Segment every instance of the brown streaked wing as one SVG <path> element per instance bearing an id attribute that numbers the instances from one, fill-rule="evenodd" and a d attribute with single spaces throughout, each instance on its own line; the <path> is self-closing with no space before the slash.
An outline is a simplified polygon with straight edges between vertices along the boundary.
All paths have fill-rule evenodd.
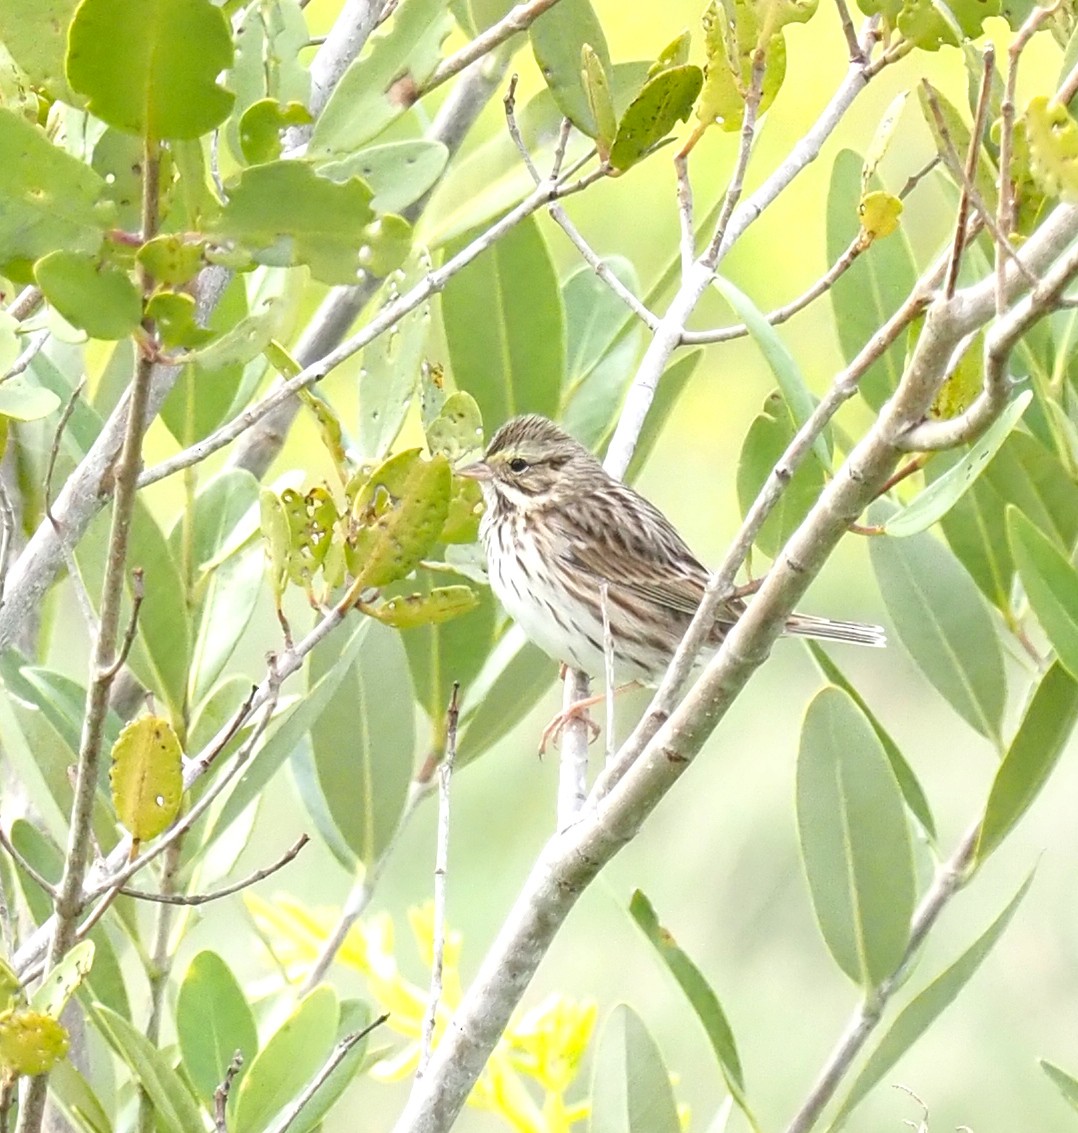
<path id="1" fill-rule="evenodd" d="M 655 506 L 622 484 L 613 484 L 596 490 L 579 507 L 557 511 L 556 519 L 573 565 L 598 579 L 623 588 L 647 601 L 690 616 L 695 612 L 702 598 L 708 573 L 673 526 Z"/>

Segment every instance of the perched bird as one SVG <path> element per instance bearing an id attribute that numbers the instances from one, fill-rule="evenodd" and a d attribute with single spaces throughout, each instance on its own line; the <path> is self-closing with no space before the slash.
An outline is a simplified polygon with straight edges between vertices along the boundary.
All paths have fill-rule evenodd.
<path id="1" fill-rule="evenodd" d="M 496 432 L 482 460 L 459 469 L 457 474 L 478 481 L 487 507 L 479 530 L 487 554 L 490 583 L 495 595 L 529 638 L 553 658 L 594 676 L 604 673 L 603 583 L 617 680 L 655 684 L 662 675 L 702 599 L 709 574 L 663 513 L 631 488 L 610 476 L 588 450 L 543 416 L 530 415 L 513 418 Z M 794 613 L 786 622 L 786 634 L 872 646 L 886 644 L 882 627 Z M 745 608 L 743 600 L 734 598 L 720 608 L 709 644 L 714 649 Z"/>

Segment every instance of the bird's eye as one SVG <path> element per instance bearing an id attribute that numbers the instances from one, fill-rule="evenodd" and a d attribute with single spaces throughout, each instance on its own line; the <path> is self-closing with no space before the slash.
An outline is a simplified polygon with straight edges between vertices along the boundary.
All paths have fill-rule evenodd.
<path id="1" fill-rule="evenodd" d="M 508 466 L 511 471 L 518 474 L 524 472 L 528 467 L 528 462 L 522 458 L 518 457 L 512 459 L 508 462 Z"/>

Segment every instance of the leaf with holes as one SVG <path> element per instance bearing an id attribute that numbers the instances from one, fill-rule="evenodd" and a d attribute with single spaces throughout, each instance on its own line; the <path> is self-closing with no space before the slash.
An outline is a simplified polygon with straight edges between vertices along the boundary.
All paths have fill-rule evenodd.
<path id="1" fill-rule="evenodd" d="M 110 779 L 114 807 L 120 821 L 136 841 L 148 841 L 167 829 L 179 812 L 183 793 L 181 745 L 170 723 L 164 718 L 146 715 L 126 725 L 112 749 Z"/>
<path id="2" fill-rule="evenodd" d="M 447 517 L 452 478 L 448 463 L 441 454 L 425 461 L 419 449 L 410 449 L 392 457 L 371 473 L 355 492 L 351 512 L 351 526 L 346 556 L 350 570 L 358 582 L 367 586 L 381 586 L 404 577 L 414 569 L 428 552 L 441 531 Z"/>
<path id="3" fill-rule="evenodd" d="M 678 121 L 687 121 L 703 84 L 703 72 L 696 65 L 687 64 L 663 70 L 648 80 L 621 117 L 610 152 L 610 165 L 620 171 L 626 171 L 641 160 L 667 137 Z"/>

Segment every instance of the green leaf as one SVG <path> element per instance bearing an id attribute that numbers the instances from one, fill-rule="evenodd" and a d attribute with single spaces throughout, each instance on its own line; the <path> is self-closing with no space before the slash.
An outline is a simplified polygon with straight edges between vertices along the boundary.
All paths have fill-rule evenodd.
<path id="1" fill-rule="evenodd" d="M 1078 487 L 1057 457 L 1027 433 L 1013 432 L 969 492 L 942 518 L 941 525 L 949 545 L 988 599 L 1010 617 L 1012 584 L 1015 568 L 1008 541 L 1005 514 L 1006 503 L 1011 502 L 1060 548 L 1070 548 L 1078 534 Z M 926 472 L 931 477 L 943 473 L 948 466 L 947 453 L 931 461 Z"/>
<path id="2" fill-rule="evenodd" d="M 50 971 L 31 997 L 30 1006 L 36 1011 L 58 1020 L 71 997 L 80 986 L 91 970 L 94 962 L 95 946 L 91 940 L 82 940 L 75 944 Z"/>
<path id="3" fill-rule="evenodd" d="M 1002 718 L 1006 691 L 1001 649 L 993 622 L 975 585 L 954 557 L 926 532 L 902 540 L 881 536 L 869 541 L 870 555 L 884 601 L 893 619 L 898 636 L 919 668 L 959 715 L 977 731 L 1000 746 Z"/>
<path id="4" fill-rule="evenodd" d="M 336 992 L 328 985 L 321 985 L 301 999 L 292 1014 L 271 1037 L 250 1065 L 242 1081 L 228 1100 L 232 1116 L 228 1127 L 235 1133 L 263 1133 L 321 1067 L 333 1047 L 339 1016 L 339 1006 Z"/>
<path id="5" fill-rule="evenodd" d="M 281 335 L 291 319 L 291 303 L 283 273 L 274 273 L 274 283 L 281 285 L 283 293 L 268 292 L 254 302 L 248 315 L 241 279 L 234 297 L 226 291 L 226 299 L 210 319 L 210 325 L 219 335 L 208 344 L 190 352 L 185 356 L 188 363 L 197 363 L 200 369 L 193 379 L 193 387 L 176 401 L 176 420 L 169 430 L 182 434 L 188 430 L 198 435 L 209 420 L 223 419 L 233 401 L 243 376 L 241 369 L 229 372 L 228 368 L 245 364 L 264 352 L 274 338 Z M 188 425 L 179 414 L 180 407 L 192 396 L 195 404 L 189 409 L 193 419 Z"/>
<path id="6" fill-rule="evenodd" d="M 1019 727 L 996 773 L 985 809 L 973 862 L 979 866 L 999 845 L 1015 826 L 1040 792 L 1069 740 L 1078 716 L 1078 682 L 1057 660 L 1039 682 Z"/>
<path id="7" fill-rule="evenodd" d="M 901 230 L 888 239 L 874 242 L 834 283 L 829 291 L 842 355 L 847 363 L 851 362 L 883 324 L 903 303 L 913 288 L 918 274 L 906 234 Z M 826 221 L 826 249 L 828 262 L 836 262 L 858 232 L 862 161 L 859 155 L 849 150 L 841 150 L 835 158 L 828 195 Z M 877 359 L 860 379 L 859 391 L 871 407 L 878 410 L 896 388 L 904 366 L 905 344 L 897 340 Z"/>
<path id="8" fill-rule="evenodd" d="M 89 110 L 111 126 L 153 139 L 193 139 L 209 132 L 229 115 L 234 95 L 216 83 L 218 75 L 231 66 L 233 56 L 231 36 L 224 14 L 209 0 L 81 0 L 70 29 L 66 67 L 70 86 L 87 97 Z"/>
<path id="9" fill-rule="evenodd" d="M 695 964 L 677 944 L 670 932 L 661 925 L 653 906 L 645 894 L 638 889 L 633 892 L 629 907 L 630 914 L 665 964 L 693 1009 L 704 1029 L 716 1057 L 727 1088 L 737 1104 L 745 1113 L 754 1129 L 758 1127 L 749 1110 L 744 1091 L 743 1073 L 732 1030 L 716 994 Z"/>
<path id="10" fill-rule="evenodd" d="M 479 601 L 474 591 L 465 584 L 436 588 L 428 592 L 396 596 L 376 605 L 363 607 L 363 612 L 384 624 L 397 629 L 413 629 L 421 626 L 440 624 L 472 611 L 477 607 Z"/>
<path id="11" fill-rule="evenodd" d="M 348 156 L 376 136 L 408 109 L 440 60 L 440 48 L 451 27 L 451 19 L 443 0 L 404 0 L 398 6 L 386 31 L 371 37 L 366 51 L 349 65 L 318 118 L 308 151 L 312 158 Z"/>
<path id="12" fill-rule="evenodd" d="M 803 724 L 797 771 L 797 812 L 800 841 L 815 913 L 827 946 L 843 972 L 868 992 L 896 971 L 905 954 L 916 896 L 911 844 L 900 791 L 878 737 L 854 700 L 838 687 L 826 687 L 812 699 Z"/>
<path id="13" fill-rule="evenodd" d="M 1033 877 L 1031 873 L 1006 907 L 991 925 L 960 957 L 907 1004 L 894 1020 L 858 1074 L 831 1125 L 832 1131 L 838 1128 L 855 1108 L 954 1000 L 998 941 L 1030 887 Z"/>
<path id="14" fill-rule="evenodd" d="M 180 985 L 176 1002 L 176 1027 L 184 1071 L 196 1089 L 203 1103 L 212 1110 L 214 1094 L 237 1050 L 244 1060 L 241 1076 L 258 1052 L 258 1038 L 254 1018 L 242 989 L 228 965 L 217 953 L 205 950 L 193 957 Z M 240 1078 L 232 1084 L 238 1086 Z"/>
<path id="15" fill-rule="evenodd" d="M 251 164 L 277 160 L 282 154 L 281 134 L 286 128 L 311 124 L 313 120 L 306 106 L 301 101 L 291 101 L 285 105 L 272 98 L 264 98 L 247 107 L 241 116 L 239 128 L 239 139 L 244 158 Z"/>
<path id="16" fill-rule="evenodd" d="M 465 691 L 462 703 L 460 737 L 458 741 L 458 767 L 478 757 L 509 732 L 547 691 L 554 682 L 557 668 L 544 653 L 525 639 L 514 627 L 503 635 Z"/>
<path id="17" fill-rule="evenodd" d="M 681 1129 L 669 1074 L 656 1043 L 642 1020 L 627 1004 L 617 1004 L 610 1013 L 601 1031 L 592 1075 L 589 1133 L 680 1133 Z"/>
<path id="18" fill-rule="evenodd" d="M 204 241 L 192 241 L 182 235 L 168 233 L 153 238 L 140 246 L 135 258 L 150 274 L 157 283 L 169 286 L 178 286 L 187 283 L 197 275 L 204 262 Z"/>
<path id="19" fill-rule="evenodd" d="M 368 867 L 378 859 L 394 834 L 407 797 L 415 746 L 415 722 L 411 706 L 413 694 L 401 637 L 385 626 L 371 625 L 363 648 L 336 678 L 338 686 L 310 727 L 314 766 L 329 815 L 350 851 Z M 341 663 L 336 642 L 331 640 L 313 650 L 308 677 L 308 696 Z"/>
<path id="20" fill-rule="evenodd" d="M 885 238 L 893 233 L 898 228 L 904 205 L 900 198 L 882 191 L 873 191 L 864 195 L 860 203 L 858 213 L 862 228 L 866 236 L 873 241 Z"/>
<path id="21" fill-rule="evenodd" d="M 599 56 L 588 44 L 584 44 L 581 53 L 581 76 L 584 87 L 586 105 L 594 122 L 597 151 L 601 161 L 607 161 L 617 128 L 617 120 L 607 72 Z"/>
<path id="22" fill-rule="evenodd" d="M 414 139 L 366 147 L 350 157 L 318 164 L 318 172 L 332 180 L 343 181 L 354 176 L 361 178 L 374 192 L 371 208 L 380 213 L 401 213 L 420 199 L 436 185 L 447 167 L 449 149 L 440 142 L 423 139 Z"/>
<path id="23" fill-rule="evenodd" d="M 441 625 L 421 626 L 401 635 L 415 687 L 416 699 L 430 719 L 433 731 L 432 747 L 437 752 L 444 750 L 445 732 L 445 715 L 453 682 L 459 680 L 465 700 L 471 692 L 471 684 L 476 682 L 494 640 L 496 607 L 488 589 L 479 593 L 477 607 L 462 617 Z M 480 753 L 467 746 L 463 740 L 458 745 L 458 768 Z M 417 580 L 421 586 L 432 586 L 431 572 L 417 572 Z"/>
<path id="24" fill-rule="evenodd" d="M 156 837 L 170 826 L 179 811 L 183 794 L 181 745 L 169 722 L 162 718 L 148 715 L 137 718 L 126 725 L 112 749 L 110 775 L 113 803 L 119 820 L 135 841 L 147 841 Z"/>
<path id="25" fill-rule="evenodd" d="M 235 58 L 226 80 L 227 87 L 235 93 L 235 102 L 224 132 L 229 148 L 239 164 L 246 163 L 240 136 L 244 115 L 251 106 L 266 99 L 285 106 L 294 103 L 306 106 L 310 95 L 310 78 L 304 57 L 311 38 L 299 0 L 260 0 L 259 5 L 246 7 L 235 34 Z"/>
<path id="26" fill-rule="evenodd" d="M 60 248 L 72 252 L 95 253 L 101 245 L 103 231 L 114 222 L 115 210 L 111 203 L 98 204 L 105 183 L 90 167 L 49 143 L 43 132 L 6 108 L 0 107 L 0 267 L 36 259 Z"/>
<path id="27" fill-rule="evenodd" d="M 943 517 L 969 489 L 988 465 L 1018 423 L 1033 397 L 1032 390 L 1026 390 L 1011 402 L 993 424 L 945 474 L 936 479 L 909 504 L 890 517 L 883 526 L 888 535 L 902 537 L 922 532 Z"/>
<path id="28" fill-rule="evenodd" d="M 309 166 L 295 161 L 277 161 L 245 169 L 231 191 L 217 226 L 222 235 L 241 241 L 261 263 L 274 266 L 307 264 L 315 278 L 326 283 L 353 284 L 372 274 L 381 277 L 400 265 L 407 251 L 407 235 L 411 230 L 401 218 L 377 217 L 371 206 L 372 190 L 356 176 L 342 183 L 319 175 Z"/>
<path id="29" fill-rule="evenodd" d="M 935 51 L 945 44 L 955 46 L 967 39 L 979 37 L 985 18 L 1000 14 L 1000 0 L 904 0 L 898 13 L 897 26 L 902 35 L 922 50 Z M 965 149 L 959 146 L 959 153 L 964 155 Z"/>
<path id="30" fill-rule="evenodd" d="M 33 86 L 41 89 L 51 99 L 78 105 L 78 100 L 69 87 L 64 70 L 68 28 L 79 0 L 6 0 L 0 7 L 0 39 Z"/>
<path id="31" fill-rule="evenodd" d="M 745 324 L 772 371 L 795 423 L 799 427 L 806 423 L 813 411 L 816 403 L 793 356 L 778 334 L 751 300 L 727 279 L 715 275 L 713 282 L 735 313 Z M 813 443 L 813 451 L 825 471 L 830 471 L 832 464 L 832 448 L 830 430 L 826 428 Z"/>
<path id="32" fill-rule="evenodd" d="M 763 412 L 756 417 L 746 433 L 739 458 L 737 473 L 737 493 L 742 516 L 746 515 L 794 436 L 794 427 L 788 407 L 778 392 L 772 392 L 765 401 Z M 825 483 L 824 471 L 818 460 L 805 459 L 787 483 L 780 498 L 757 535 L 755 543 L 764 554 L 773 559 L 818 500 Z"/>
<path id="33" fill-rule="evenodd" d="M 696 65 L 686 64 L 661 71 L 648 80 L 621 117 L 610 152 L 609 162 L 614 169 L 624 172 L 640 161 L 673 130 L 678 121 L 687 121 L 703 84 L 703 72 Z"/>
<path id="34" fill-rule="evenodd" d="M 631 378 L 641 343 L 643 328 L 634 322 L 626 334 L 624 320 L 624 304 L 588 266 L 581 266 L 564 281 L 561 290 L 566 319 L 566 368 L 560 422 L 566 430 L 589 449 L 596 450 L 609 438 L 616 419 L 615 407 L 620 405 Z M 634 294 L 639 292 L 640 284 L 633 264 L 621 257 L 610 257 L 605 265 Z M 660 389 L 667 380 L 664 375 Z"/>
<path id="35" fill-rule="evenodd" d="M 183 1080 L 171 1067 L 165 1056 L 135 1026 L 100 1003 L 92 1006 L 91 1018 L 114 1051 L 131 1070 L 137 1083 L 149 1096 L 160 1129 L 168 1133 L 204 1133 L 204 1125 L 196 1102 Z"/>
<path id="36" fill-rule="evenodd" d="M 298 747 L 306 734 L 324 710 L 347 673 L 352 662 L 362 650 L 367 634 L 374 624 L 370 619 L 363 618 L 345 641 L 333 639 L 338 652 L 335 664 L 329 667 L 315 685 L 308 687 L 307 693 L 276 725 L 265 741 L 260 744 L 252 755 L 249 768 L 236 785 L 224 806 L 214 834 L 224 831 L 260 796 L 273 776 Z"/>
<path id="37" fill-rule="evenodd" d="M 233 536 L 251 510 L 258 507 L 258 483 L 248 471 L 237 468 L 223 470 L 199 491 L 189 521 L 193 524 L 191 552 L 198 599 L 194 612 L 195 631 L 189 678 L 189 700 L 197 704 L 219 677 L 253 615 L 261 588 L 264 566 L 261 548 L 252 540 L 221 559 L 234 540 Z M 181 518 L 169 537 L 175 553 L 182 547 L 185 519 Z"/>
<path id="38" fill-rule="evenodd" d="M 0 383 L 0 416 L 22 421 L 36 420 L 49 415 L 60 407 L 60 399 L 50 390 L 29 384 L 16 377 Z"/>
<path id="39" fill-rule="evenodd" d="M 191 294 L 159 290 L 151 296 L 146 305 L 146 318 L 153 320 L 156 332 L 164 346 L 169 349 L 197 347 L 212 339 L 214 334 L 197 323 L 197 302 Z"/>
<path id="40" fill-rule="evenodd" d="M 534 20 L 528 30 L 529 37 L 535 60 L 559 110 L 585 135 L 594 138 L 602 135 L 592 109 L 582 79 L 582 53 L 586 47 L 596 59 L 599 73 L 609 74 L 611 60 L 603 29 L 590 0 L 561 0 Z"/>
<path id="41" fill-rule="evenodd" d="M 1063 1097 L 1073 1109 L 1078 1110 L 1078 1080 L 1048 1060 L 1040 1059 L 1038 1061 L 1041 1067 Z"/>
<path id="42" fill-rule="evenodd" d="M 436 416 L 425 428 L 428 447 L 432 454 L 442 454 L 452 465 L 467 454 L 474 452 L 482 447 L 483 439 L 482 419 L 477 404 L 470 394 L 462 392 L 454 392 L 447 397 Z"/>
<path id="43" fill-rule="evenodd" d="M 93 338 L 106 339 L 120 339 L 133 332 L 139 325 L 142 315 L 141 293 L 125 270 L 100 262 L 95 256 L 84 253 L 58 250 L 38 261 L 34 269 L 35 280 L 47 299 L 67 321 Z"/>
<path id="44" fill-rule="evenodd" d="M 856 689 L 847 679 L 823 647 L 816 641 L 810 640 L 805 642 L 816 663 L 827 680 L 840 688 L 850 696 L 876 733 L 902 794 L 907 808 L 916 819 L 932 843 L 936 842 L 937 834 L 929 803 L 914 772 L 893 739 L 883 726 Z"/>
<path id="45" fill-rule="evenodd" d="M 565 318 L 553 262 L 534 217 L 516 226 L 483 255 L 451 279 L 442 294 L 442 312 L 451 363 L 458 388 L 466 389 L 476 400 L 489 430 L 518 413 L 536 412 L 553 418 L 557 414 L 565 354 Z M 453 255 L 469 242 L 463 237 L 446 248 L 447 256 Z"/>
<path id="46" fill-rule="evenodd" d="M 1059 659 L 1072 675 L 1078 675 L 1078 573 L 1073 565 L 1039 529 L 1015 506 L 1007 505 L 1006 522 L 1011 550 L 1030 604 Z"/>
<path id="47" fill-rule="evenodd" d="M 92 1087 L 69 1060 L 62 1060 L 52 1068 L 49 1081 L 50 1100 L 54 1101 L 68 1122 L 83 1133 L 113 1133 L 113 1125 Z"/>
<path id="48" fill-rule="evenodd" d="M 447 461 L 440 454 L 427 461 L 418 449 L 408 449 L 392 457 L 374 470 L 358 490 L 351 508 L 353 534 L 348 552 L 350 570 L 365 586 L 382 586 L 408 575 L 427 554 L 445 524 L 452 479 Z"/>

